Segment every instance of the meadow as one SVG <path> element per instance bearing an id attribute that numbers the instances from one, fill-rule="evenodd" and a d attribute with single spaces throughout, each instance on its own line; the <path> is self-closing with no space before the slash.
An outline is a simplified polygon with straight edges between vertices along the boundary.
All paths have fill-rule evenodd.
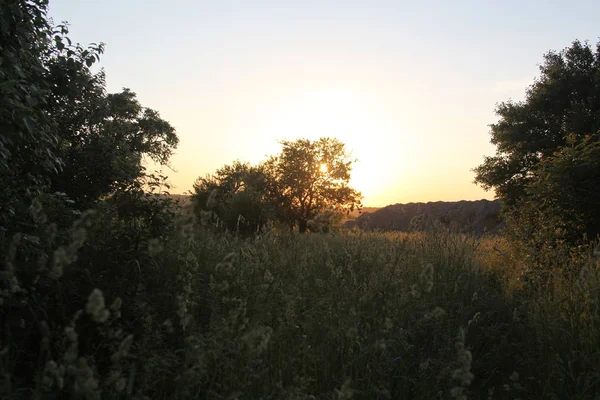
<path id="1" fill-rule="evenodd" d="M 560 249 L 543 249 L 555 269 L 542 281 L 525 280 L 527 263 L 513 257 L 509 246 L 499 237 L 472 237 L 440 228 L 418 233 L 384 233 L 341 230 L 332 233 L 308 234 L 274 230 L 247 239 L 231 233 L 218 233 L 189 217 L 179 222 L 171 238 L 150 240 L 129 263 L 117 247 L 124 242 L 113 225 L 114 238 L 94 236 L 95 223 L 77 222 L 70 244 L 53 254 L 75 249 L 80 254 L 65 263 L 59 296 L 72 302 L 46 308 L 47 323 L 40 342 L 46 348 L 31 365 L 20 364 L 3 352 L 2 372 L 18 383 L 7 398 L 297 399 L 485 399 L 597 399 L 599 394 L 598 260 L 587 246 L 567 255 Z M 66 329 L 52 319 L 52 311 L 72 316 Z M 12 344 L 27 352 L 28 343 L 19 343 L 18 326 L 12 327 Z M 73 292 L 88 293 L 87 304 L 75 304 Z M 88 242 L 76 239 L 84 225 Z M 25 328 L 34 323 L 25 317 L 21 322 Z"/>

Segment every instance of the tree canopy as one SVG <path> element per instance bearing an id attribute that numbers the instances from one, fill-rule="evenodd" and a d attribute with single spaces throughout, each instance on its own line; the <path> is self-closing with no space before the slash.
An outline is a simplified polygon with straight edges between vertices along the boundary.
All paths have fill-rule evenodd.
<path id="1" fill-rule="evenodd" d="M 93 73 L 91 68 L 99 59 L 104 50 L 104 44 L 92 44 L 86 48 L 69 40 L 67 25 L 51 26 L 46 17 L 48 2 L 43 0 L 27 1 L 2 2 L 0 14 L 0 45 L 3 60 L 0 64 L 0 85 L 3 94 L 0 101 L 0 183 L 3 188 L 0 198 L 0 226 L 5 230 L 12 230 L 19 221 L 27 218 L 29 203 L 43 193 L 63 192 L 75 201 L 78 209 L 88 208 L 97 200 L 127 187 L 145 175 L 143 161 L 146 156 L 164 166 L 179 142 L 172 125 L 161 119 L 157 112 L 141 106 L 134 93 L 127 89 L 115 94 L 106 94 L 104 72 Z"/>
<path id="2" fill-rule="evenodd" d="M 125 88 L 121 93 L 101 95 L 92 100 L 95 104 L 90 110 L 78 115 L 79 110 L 69 110 L 58 112 L 59 116 L 66 114 L 64 118 L 57 117 L 60 122 L 59 153 L 65 165 L 52 181 L 53 190 L 67 193 L 84 207 L 99 198 L 129 185 L 144 174 L 143 161 L 144 156 L 163 165 L 167 163 L 178 141 L 174 128 L 167 122 L 161 119 L 156 111 L 142 107 L 136 98 L 136 94 Z"/>
<path id="3" fill-rule="evenodd" d="M 224 166 L 214 174 L 198 179 L 194 186 L 194 197 L 197 208 L 203 209 L 211 195 L 214 202 L 213 210 L 217 213 L 217 217 L 230 226 L 235 225 L 239 231 L 239 216 L 254 230 L 268 220 L 275 219 L 293 228 L 297 225 L 299 232 L 305 232 L 309 227 L 309 222 L 326 211 L 330 213 L 343 213 L 352 211 L 361 206 L 361 194 L 349 186 L 350 175 L 353 162 L 343 143 L 336 139 L 322 138 L 316 141 L 301 139 L 294 141 L 281 141 L 282 151 L 257 166 L 239 162 Z"/>
<path id="4" fill-rule="evenodd" d="M 475 169 L 477 182 L 487 189 L 494 189 L 497 196 L 503 201 L 511 230 L 521 241 L 541 243 L 549 240 L 568 239 L 571 243 L 585 234 L 592 238 L 600 232 L 598 185 L 600 181 L 600 169 L 598 165 L 598 145 L 600 138 L 600 42 L 595 48 L 575 40 L 570 47 L 558 52 L 547 52 L 540 68 L 541 74 L 527 90 L 525 100 L 521 102 L 504 102 L 497 106 L 496 112 L 501 119 L 491 126 L 491 141 L 497 148 L 495 156 L 485 158 L 484 163 Z"/>
<path id="5" fill-rule="evenodd" d="M 491 125 L 491 143 L 497 146 L 496 155 L 485 158 L 484 163 L 475 169 L 476 175 L 475 181 L 487 189 L 494 189 L 497 196 L 510 206 L 525 195 L 526 186 L 535 176 L 534 170 L 539 163 L 567 144 L 567 138 L 572 135 L 580 140 L 587 136 L 596 134 L 600 128 L 600 42 L 595 49 L 590 45 L 575 41 L 570 47 L 558 52 L 551 51 L 545 55 L 543 63 L 540 67 L 541 74 L 527 90 L 525 100 L 521 102 L 506 101 L 497 106 L 496 113 L 500 118 L 498 122 Z"/>
<path id="6" fill-rule="evenodd" d="M 56 155 L 56 141 L 55 130 L 51 121 L 44 109 L 51 86 L 47 79 L 47 69 L 43 59 L 50 50 L 51 29 L 46 20 L 47 1 L 42 0 L 34 1 L 2 1 L 0 9 L 0 48 L 2 60 L 0 64 L 0 143 L 0 217 L 0 234 L 17 219 L 23 205 L 39 194 L 47 184 L 47 176 L 61 167 L 61 161 Z"/>
<path id="7" fill-rule="evenodd" d="M 277 202 L 284 211 L 283 219 L 292 224 L 297 223 L 300 232 L 306 231 L 309 221 L 326 209 L 334 210 L 340 212 L 350 212 L 361 206 L 362 195 L 354 189 L 349 186 L 351 175 L 351 168 L 354 161 L 350 156 L 342 142 L 333 138 L 322 138 L 316 141 L 301 139 L 294 141 L 281 141 L 282 150 L 279 155 L 272 157 L 264 164 L 273 186 L 271 190 Z"/>
<path id="8" fill-rule="evenodd" d="M 219 169 L 213 174 L 198 178 L 194 184 L 194 205 L 197 213 L 207 210 L 211 211 L 219 224 L 225 229 L 242 233 L 249 233 L 256 232 L 273 217 L 272 204 L 266 190 L 268 186 L 266 182 L 267 177 L 262 166 L 252 166 L 248 163 L 236 161 L 230 165 L 226 165 Z"/>

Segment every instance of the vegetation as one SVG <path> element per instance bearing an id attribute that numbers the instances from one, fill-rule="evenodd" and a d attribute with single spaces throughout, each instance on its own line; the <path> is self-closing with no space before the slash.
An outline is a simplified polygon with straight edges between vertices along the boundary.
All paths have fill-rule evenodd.
<path id="1" fill-rule="evenodd" d="M 501 205 L 499 201 L 477 200 L 479 201 L 437 202 L 398 204 L 386 206 L 371 212 L 364 213 L 352 221 L 348 221 L 343 225 L 350 228 L 355 227 L 365 230 L 376 230 L 410 232 L 417 232 L 426 230 L 431 222 L 441 224 L 457 232 L 479 235 L 497 233 L 502 229 L 504 224 L 500 215 Z"/>
<path id="2" fill-rule="evenodd" d="M 231 165 L 227 165 L 218 170 L 212 175 L 197 179 L 194 185 L 194 193 L 192 197 L 195 213 L 200 216 L 207 212 L 211 213 L 212 219 L 215 225 L 231 232 L 236 232 L 244 234 L 250 234 L 258 232 L 271 220 L 275 218 L 276 210 L 268 191 L 268 176 L 262 166 L 253 167 L 249 164 L 236 161 Z"/>
<path id="3" fill-rule="evenodd" d="M 600 41 L 595 49 L 590 45 L 575 41 L 572 46 L 560 52 L 548 52 L 540 68 L 541 76 L 528 88 L 525 101 L 501 103 L 496 110 L 501 120 L 491 126 L 491 142 L 497 146 L 496 156 L 486 158 L 484 163 L 475 169 L 477 182 L 487 189 L 494 189 L 498 197 L 504 202 L 508 216 L 517 225 L 525 224 L 529 231 L 546 232 L 542 235 L 536 235 L 536 240 L 544 236 L 544 240 L 537 242 L 529 235 L 516 234 L 517 240 L 527 246 L 552 245 L 555 240 L 568 240 L 573 243 L 584 234 L 592 240 L 599 232 L 600 220 L 594 211 L 600 208 L 596 185 L 600 180 L 600 169 L 594 167 L 597 157 L 597 149 L 600 138 Z M 558 235 L 550 235 L 557 227 L 561 228 Z"/>
<path id="4" fill-rule="evenodd" d="M 7 399 L 224 399 L 401 399 L 487 398 L 492 399 L 597 399 L 600 395 L 600 253 L 592 242 L 573 247 L 569 240 L 556 240 L 524 255 L 499 236 L 475 237 L 435 224 L 417 233 L 329 232 L 313 227 L 323 210 L 346 211 L 359 203 L 360 195 L 347 186 L 351 163 L 341 143 L 335 140 L 283 142 L 281 154 L 256 167 L 237 162 L 196 183 L 195 212 L 189 213 L 166 198 L 166 176 L 146 172 L 142 160 L 146 156 L 166 165 L 178 141 L 173 129 L 153 111 L 142 108 L 131 91 L 106 95 L 103 76 L 89 70 L 102 51 L 101 45 L 85 49 L 68 41 L 66 27 L 51 28 L 46 20 L 46 0 L 13 0 L 0 2 L 0 125 L 0 182 L 4 188 L 0 196 L 0 398 Z M 550 214 L 569 210 L 572 220 L 559 219 L 585 231 L 594 228 L 594 190 L 598 153 L 593 137 L 575 139 L 538 165 L 524 192 L 529 206 Z M 300 226 L 297 231 L 266 224 L 271 219 Z M 517 219 L 509 227 L 536 230 Z M 523 274 L 538 265 L 545 274 Z M 246 226 L 240 223 L 238 211 L 246 213 Z M 573 191 L 560 191 L 567 182 Z M 212 229 L 221 220 L 225 229 Z"/>
<path id="5" fill-rule="evenodd" d="M 322 138 L 317 141 L 302 139 L 294 141 L 282 141 L 282 152 L 255 167 L 246 163 L 236 162 L 230 166 L 226 165 L 214 174 L 197 180 L 194 186 L 194 200 L 197 212 L 201 212 L 207 207 L 215 212 L 216 218 L 232 231 L 240 231 L 240 221 L 244 231 L 254 232 L 269 221 L 275 219 L 293 229 L 297 224 L 299 232 L 304 233 L 310 228 L 314 230 L 329 230 L 333 220 L 341 221 L 340 214 L 348 214 L 361 206 L 362 195 L 348 185 L 353 161 L 349 157 L 344 145 L 338 139 Z"/>

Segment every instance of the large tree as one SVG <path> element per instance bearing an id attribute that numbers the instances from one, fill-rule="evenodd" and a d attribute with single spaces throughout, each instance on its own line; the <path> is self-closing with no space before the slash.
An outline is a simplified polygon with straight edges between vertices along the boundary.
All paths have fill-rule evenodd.
<path id="1" fill-rule="evenodd" d="M 0 6 L 0 188 L 0 240 L 3 232 L 12 230 L 20 226 L 32 198 L 39 195 L 47 185 L 47 177 L 60 168 L 61 163 L 55 152 L 56 140 L 55 130 L 52 121 L 44 110 L 48 94 L 52 88 L 46 79 L 47 69 L 44 63 L 44 58 L 50 48 L 51 29 L 46 20 L 47 1 L 43 0 L 32 1 L 20 0 L 5 1 L 1 0 Z"/>
<path id="2" fill-rule="evenodd" d="M 595 49 L 576 40 L 572 46 L 560 52 L 551 52 L 545 55 L 544 62 L 540 68 L 541 74 L 528 89 L 524 102 L 503 102 L 495 109 L 501 120 L 491 126 L 492 143 L 497 146 L 496 155 L 485 159 L 484 163 L 475 169 L 477 182 L 487 189 L 495 189 L 497 197 L 503 200 L 510 234 L 529 249 L 539 248 L 541 244 L 565 240 L 576 242 L 584 233 L 592 237 L 600 232 L 600 217 L 597 211 L 600 207 L 597 185 L 600 181 L 600 171 L 598 161 L 600 133 L 600 42 Z"/>
<path id="3" fill-rule="evenodd" d="M 281 140 L 282 150 L 280 154 L 272 157 L 263 164 L 271 185 L 269 190 L 281 211 L 280 218 L 292 226 L 297 224 L 300 232 L 305 232 L 308 227 L 308 222 L 327 209 L 339 212 L 350 212 L 361 206 L 362 194 L 349 186 L 353 161 L 342 142 L 334 138 L 322 138 L 315 141 L 300 139 L 293 141 Z"/>
<path id="4" fill-rule="evenodd" d="M 269 220 L 276 219 L 293 229 L 297 226 L 300 232 L 305 232 L 309 227 L 309 222 L 321 214 L 330 216 L 352 211 L 361 206 L 362 195 L 348 185 L 353 162 L 343 143 L 336 139 L 322 138 L 316 141 L 301 139 L 294 141 L 281 141 L 282 152 L 255 166 L 237 161 L 218 170 L 214 174 L 199 178 L 194 185 L 195 192 L 193 198 L 197 213 L 210 209 L 228 230 L 254 232 Z M 316 225 L 322 224 L 321 220 Z"/>
<path id="5" fill-rule="evenodd" d="M 131 186 L 135 180 L 145 177 L 144 157 L 165 165 L 178 142 L 175 130 L 154 111 L 141 106 L 133 93 L 127 89 L 115 94 L 106 94 L 104 72 L 92 73 L 91 66 L 98 61 L 104 49 L 103 44 L 93 44 L 85 48 L 70 41 L 66 24 L 53 27 L 47 22 L 47 1 L 43 0 L 2 1 L 0 9 L 0 89 L 0 184 L 3 189 L 0 195 L 0 233 L 23 229 L 31 200 L 43 193 L 64 192 L 74 199 L 80 209 L 89 207 L 98 199 Z"/>
<path id="6" fill-rule="evenodd" d="M 72 44 L 66 35 L 69 31 L 63 26 L 53 38 L 54 45 L 44 61 L 48 71 L 46 79 L 52 87 L 47 104 L 48 113 L 55 122 L 58 140 L 57 153 L 63 162 L 63 168 L 52 177 L 52 190 L 66 193 L 77 202 L 80 207 L 88 207 L 98 199 L 130 185 L 144 175 L 143 160 L 145 156 L 160 164 L 166 164 L 178 143 L 174 128 L 160 117 L 156 111 L 141 106 L 134 93 L 126 88 L 121 93 L 106 94 L 104 71 L 93 73 L 90 68 L 98 59 L 103 50 L 103 45 L 92 44 L 87 48 Z"/>
<path id="7" fill-rule="evenodd" d="M 558 52 L 551 51 L 544 56 L 544 61 L 540 68 L 541 76 L 527 89 L 525 101 L 519 102 L 510 101 L 499 104 L 496 109 L 496 113 L 500 118 L 498 122 L 491 125 L 491 141 L 497 148 L 495 156 L 486 157 L 483 164 L 476 168 L 476 181 L 486 189 L 494 189 L 497 194 L 509 207 L 525 196 L 526 187 L 535 177 L 535 168 L 542 161 L 567 144 L 567 138 L 571 136 L 578 140 L 597 133 L 600 128 L 600 43 L 594 48 L 590 45 L 575 41 L 570 47 Z"/>
<path id="8" fill-rule="evenodd" d="M 73 110 L 75 115 L 71 116 L 68 109 L 66 118 L 58 118 L 60 128 L 59 153 L 65 165 L 52 181 L 52 189 L 66 193 L 73 198 L 83 207 L 89 206 L 98 199 L 130 185 L 145 174 L 143 162 L 145 157 L 160 164 L 167 164 L 178 141 L 174 128 L 160 117 L 156 111 L 141 106 L 134 93 L 125 88 L 121 93 L 104 95 L 92 100 L 95 104 L 94 108 Z"/>

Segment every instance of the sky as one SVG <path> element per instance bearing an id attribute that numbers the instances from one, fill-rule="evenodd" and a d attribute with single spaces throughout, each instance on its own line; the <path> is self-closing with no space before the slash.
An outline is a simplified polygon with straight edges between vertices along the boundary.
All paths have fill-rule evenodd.
<path id="1" fill-rule="evenodd" d="M 353 168 L 351 185 L 364 194 L 364 206 L 377 207 L 395 203 L 492 199 L 495 195 L 475 185 L 472 169 L 483 162 L 484 156 L 495 154 L 495 147 L 489 143 L 489 124 L 496 122 L 495 105 L 508 100 L 522 101 L 526 89 L 538 75 L 544 53 L 568 47 L 575 39 L 597 43 L 599 36 L 600 1 L 466 1 L 238 0 L 50 0 L 50 16 L 56 23 L 67 21 L 70 25 L 70 39 L 83 45 L 102 42 L 107 46 L 99 64 L 105 71 L 109 93 L 131 88 L 143 106 L 156 110 L 177 129 L 180 143 L 167 174 L 173 186 L 172 194 L 191 191 L 194 180 L 236 160 L 258 163 L 280 150 L 279 139 L 334 137 L 344 142 L 357 161 Z"/>

